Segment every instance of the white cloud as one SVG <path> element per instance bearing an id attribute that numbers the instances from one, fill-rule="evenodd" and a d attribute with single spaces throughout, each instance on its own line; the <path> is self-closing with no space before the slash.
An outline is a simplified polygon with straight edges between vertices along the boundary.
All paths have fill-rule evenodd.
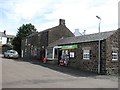
<path id="1" fill-rule="evenodd" d="M 53 27 L 57 26 L 59 22 L 57 21 L 59 20 L 51 20 L 53 21 L 49 21 L 49 22 L 38 25 L 36 25 L 36 28 L 39 30 L 37 31 L 42 31 Z"/>
<path id="2" fill-rule="evenodd" d="M 12 32 L 15 30 L 24 23 L 25 24 L 29 22 L 33 23 L 33 25 L 35 25 L 39 32 L 40 31 L 58 25 L 59 21 L 57 21 L 61 18 L 65 19 L 66 21 L 66 25 L 73 33 L 74 31 L 74 29 L 78 28 L 82 31 L 81 32 L 86 29 L 88 34 L 89 33 L 97 32 L 99 20 L 95 17 L 96 15 L 100 16 L 102 20 L 101 25 L 101 31 L 105 31 L 108 29 L 112 30 L 114 27 L 116 30 L 118 19 L 118 0 L 77 0 L 54 0 L 13 0 L 4 0 L 0 6 L 3 10 L 2 11 L 6 16 L 1 17 L 4 18 L 3 21 L 6 24 L 2 26 L 4 27 L 0 27 L 0 29 L 6 28 Z M 16 34 L 16 31 L 15 32 Z"/>
<path id="3" fill-rule="evenodd" d="M 45 3 L 42 3 L 41 0 L 33 0 L 35 1 L 31 0 L 33 1 L 29 0 L 25 0 L 25 1 L 22 2 L 24 3 L 17 3 L 15 7 L 16 7 L 15 10 L 15 12 L 23 18 L 27 19 L 31 19 L 38 11 L 41 12 L 43 7 L 45 6 Z"/>
<path id="4" fill-rule="evenodd" d="M 109 3 L 108 0 L 103 0 L 105 1 L 99 0 L 101 1 L 97 0 L 96 1 L 94 0 L 82 0 L 84 1 L 76 0 L 70 0 L 69 2 L 66 0 L 63 1 L 63 2 L 56 5 L 55 8 L 56 8 L 54 12 L 46 16 L 47 19 L 53 19 L 64 18 L 66 19 L 66 23 L 71 30 L 74 31 L 75 28 L 84 29 L 82 30 L 87 29 L 89 34 L 90 32 L 91 34 L 91 30 L 89 32 L 89 29 L 93 29 L 96 27 L 97 30 L 98 22 L 99 22 L 96 18 L 95 16 L 98 15 L 102 18 L 102 22 L 101 24 L 105 30 L 104 26 L 105 26 L 109 25 L 109 29 L 111 24 L 115 25 L 115 23 L 117 28 L 118 7 L 117 5 L 118 1 L 116 0 L 109 0 Z M 101 31 L 106 31 L 104 30 L 103 30 Z M 111 28 L 112 30 L 112 25 Z M 92 28 L 93 26 L 94 28 Z"/>

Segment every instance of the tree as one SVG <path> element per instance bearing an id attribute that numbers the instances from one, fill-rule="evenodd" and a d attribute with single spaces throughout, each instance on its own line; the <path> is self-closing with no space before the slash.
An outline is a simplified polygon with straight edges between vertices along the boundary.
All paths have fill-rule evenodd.
<path id="1" fill-rule="evenodd" d="M 23 24 L 20 28 L 19 26 L 18 31 L 15 38 L 14 38 L 12 43 L 13 45 L 13 49 L 16 50 L 19 54 L 20 56 L 21 54 L 21 40 L 26 37 L 35 32 L 36 32 L 36 30 L 35 26 L 30 23 L 25 25 Z"/>

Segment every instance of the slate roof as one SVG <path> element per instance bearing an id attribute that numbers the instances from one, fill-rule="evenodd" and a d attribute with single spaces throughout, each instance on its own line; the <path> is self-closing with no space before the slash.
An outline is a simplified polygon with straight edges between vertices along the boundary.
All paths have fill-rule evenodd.
<path id="1" fill-rule="evenodd" d="M 3 33 L 5 32 L 0 32 L 0 37 L 5 37 L 7 36 Z"/>
<path id="2" fill-rule="evenodd" d="M 40 33 L 45 32 L 56 30 L 64 30 L 65 29 L 66 31 L 66 28 L 69 30 L 66 26 L 67 25 L 57 25 L 57 26 L 50 28 L 47 29 L 42 31 L 33 33 L 26 37 L 31 37 L 35 35 Z M 70 32 L 72 33 L 71 30 Z M 73 35 L 74 37 L 74 34 Z"/>
<path id="3" fill-rule="evenodd" d="M 12 38 L 16 36 L 13 35 L 6 35 L 7 38 Z"/>
<path id="4" fill-rule="evenodd" d="M 16 37 L 13 35 L 7 35 L 3 33 L 5 32 L 0 32 L 0 37 L 8 37 L 6 38 Z"/>
<path id="5" fill-rule="evenodd" d="M 75 37 L 71 37 L 60 39 L 48 45 L 48 47 L 53 47 L 59 45 L 67 44 L 78 43 L 86 42 L 97 41 L 99 40 L 99 33 L 95 33 L 93 34 L 86 35 Z M 102 40 L 106 39 L 110 36 L 116 32 L 116 30 L 112 30 L 114 31 L 102 32 L 100 34 L 100 40 Z"/>
<path id="6" fill-rule="evenodd" d="M 44 32 L 57 30 L 59 31 L 60 30 L 64 30 L 68 29 L 69 30 L 66 26 L 67 25 L 59 25 L 55 26 L 51 28 L 49 28 L 38 33 Z M 70 32 L 72 33 L 71 30 Z M 74 34 L 73 35 L 74 37 Z"/>
<path id="7" fill-rule="evenodd" d="M 50 31 L 55 29 L 59 29 L 61 27 L 58 26 L 57 26 L 50 28 L 39 32 L 35 32 L 31 34 L 28 36 L 26 37 L 31 37 L 40 33 Z"/>
<path id="8" fill-rule="evenodd" d="M 33 33 L 27 36 L 27 37 L 31 37 L 38 34 L 37 30 L 36 32 Z"/>

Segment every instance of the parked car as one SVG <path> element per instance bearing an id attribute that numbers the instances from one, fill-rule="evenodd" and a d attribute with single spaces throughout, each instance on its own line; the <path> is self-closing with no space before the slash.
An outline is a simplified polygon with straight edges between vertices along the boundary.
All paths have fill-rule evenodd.
<path id="1" fill-rule="evenodd" d="M 4 52 L 4 57 L 7 58 L 18 58 L 19 56 L 17 51 L 13 50 L 6 50 L 8 51 Z"/>

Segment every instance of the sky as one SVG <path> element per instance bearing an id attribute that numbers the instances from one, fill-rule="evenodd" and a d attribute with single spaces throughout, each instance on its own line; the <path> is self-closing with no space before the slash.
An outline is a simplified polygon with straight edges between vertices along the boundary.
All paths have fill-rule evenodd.
<path id="1" fill-rule="evenodd" d="M 100 30 L 101 32 L 115 30 L 118 28 L 118 4 L 119 0 L 0 0 L 0 31 L 2 31 L 6 30 L 6 33 L 10 35 L 16 35 L 17 31 L 18 33 L 18 28 L 24 24 L 28 24 L 30 23 L 34 25 L 37 30 L 39 32 L 52 27 L 59 25 L 59 19 L 65 19 L 66 26 L 73 32 L 76 30 L 74 29 L 79 29 L 79 30 L 82 34 L 84 30 L 86 30 L 86 34 L 96 33 L 98 32 L 98 28 L 99 22 L 100 20 L 96 18 L 96 14 L 97 15 L 101 18 Z"/>

